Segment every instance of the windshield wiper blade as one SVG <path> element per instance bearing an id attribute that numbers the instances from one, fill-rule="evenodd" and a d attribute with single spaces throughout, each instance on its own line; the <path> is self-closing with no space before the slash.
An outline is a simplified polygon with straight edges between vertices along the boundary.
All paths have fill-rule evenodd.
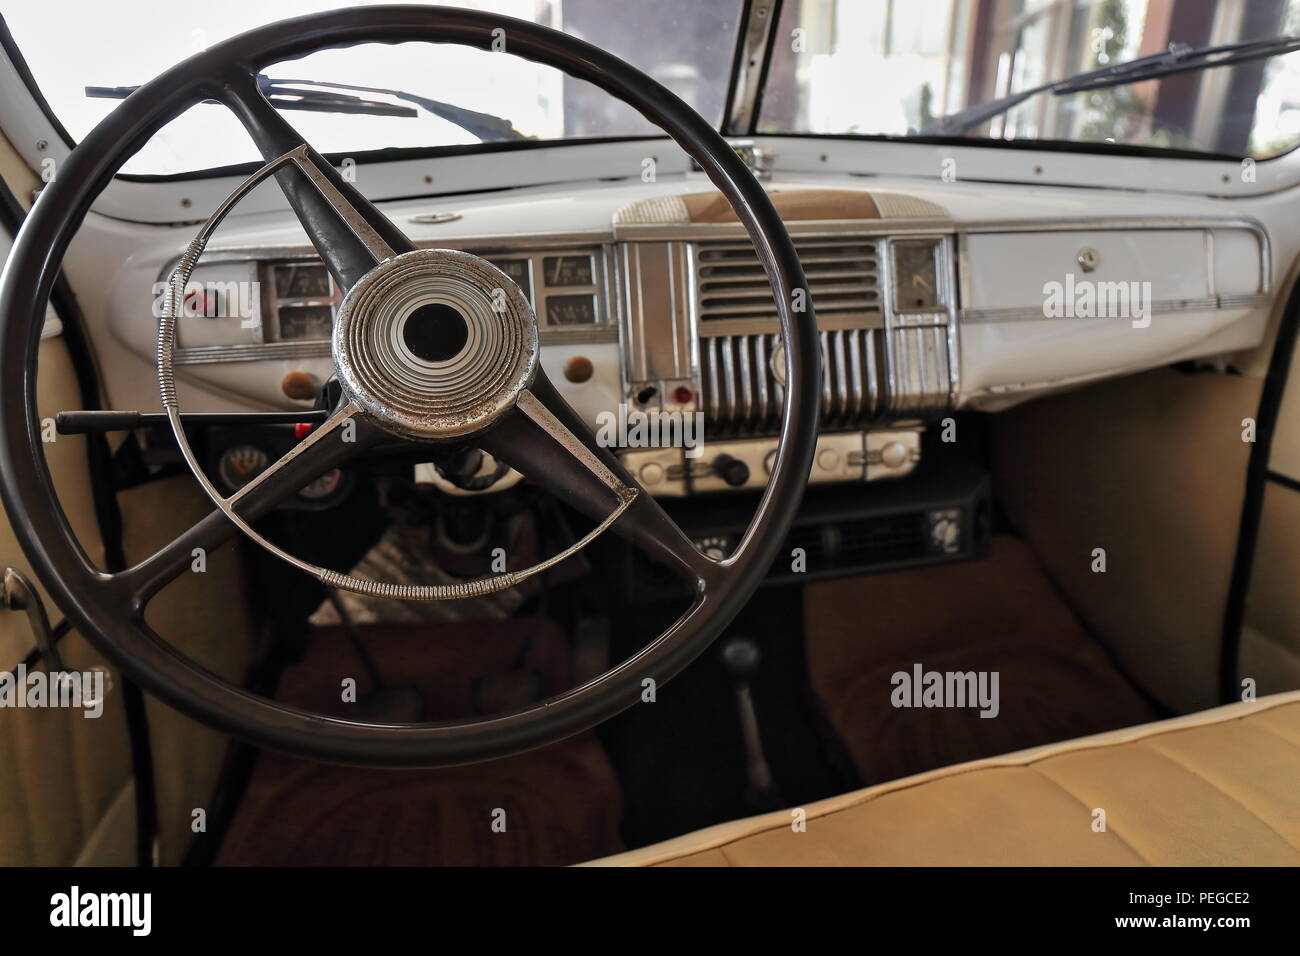
<path id="1" fill-rule="evenodd" d="M 340 83 L 297 79 L 274 79 L 259 75 L 259 84 L 267 84 L 262 87 L 264 94 L 296 93 L 317 91 L 301 91 L 293 88 L 302 86 L 385 95 L 411 103 L 434 115 L 446 120 L 484 141 L 525 140 L 527 136 L 515 129 L 511 121 L 495 115 L 472 110 L 400 90 Z"/>
<path id="2" fill-rule="evenodd" d="M 1269 58 L 1300 50 L 1300 37 L 1281 37 L 1230 44 L 1195 48 L 1175 44 L 1166 52 L 1107 67 L 1063 81 L 1052 91 L 1058 95 L 1128 84 L 1166 76 L 1242 63 L 1258 59 Z"/>
<path id="3" fill-rule="evenodd" d="M 1064 78 L 1021 91 L 938 118 L 923 129 L 920 135 L 949 135 L 962 134 L 1006 112 L 1032 97 L 1048 92 L 1061 95 L 1131 84 L 1177 74 L 1237 64 L 1253 60 L 1272 57 L 1300 50 L 1300 37 L 1282 37 L 1197 48 L 1174 44 L 1166 51 Z"/>
<path id="4" fill-rule="evenodd" d="M 411 107 L 369 99 L 351 93 L 363 93 L 383 95 L 403 100 L 452 123 L 484 142 L 525 140 L 530 138 L 517 130 L 509 120 L 407 92 L 393 89 L 302 79 L 280 79 L 258 74 L 258 88 L 276 109 L 375 115 L 409 118 L 418 116 L 418 110 Z M 99 87 L 87 86 L 84 93 L 89 97 L 124 99 L 136 90 L 139 86 Z"/>
<path id="5" fill-rule="evenodd" d="M 409 118 L 418 116 L 418 111 L 410 107 L 338 93 L 332 93 L 321 90 L 275 89 L 272 83 L 264 83 L 267 78 L 259 76 L 259 86 L 270 102 L 276 109 L 373 115 Z M 110 87 L 85 86 L 85 96 L 93 98 L 124 99 L 138 89 L 139 85 Z M 217 103 L 217 100 L 204 100 L 209 103 Z"/>

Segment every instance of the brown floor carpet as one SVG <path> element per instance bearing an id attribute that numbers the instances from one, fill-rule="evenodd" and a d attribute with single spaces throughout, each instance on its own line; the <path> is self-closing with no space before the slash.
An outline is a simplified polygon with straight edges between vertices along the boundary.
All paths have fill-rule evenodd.
<path id="1" fill-rule="evenodd" d="M 621 850 L 618 829 L 622 801 L 613 769 L 593 734 L 585 734 L 538 751 L 488 763 L 442 770 L 388 771 L 333 766 L 263 751 L 217 861 L 224 865 L 566 865 Z M 568 642 L 553 625 L 536 629 L 526 620 L 362 626 L 361 632 L 386 686 L 413 685 L 421 691 L 428 720 L 444 720 L 474 714 L 487 696 L 506 709 L 512 696 L 556 693 L 570 686 Z M 341 680 L 354 677 L 362 693 L 369 687 L 359 657 L 341 631 L 327 627 L 314 633 L 303 660 L 286 671 L 277 696 L 282 701 L 332 714 L 347 715 L 349 706 L 340 702 Z M 505 832 L 495 832 L 492 826 L 496 809 L 505 810 Z"/>
<path id="2" fill-rule="evenodd" d="M 1082 628 L 1020 538 L 996 536 L 989 556 L 980 560 L 910 571 L 815 583 L 805 591 L 806 636 L 813 687 L 853 757 L 866 784 L 895 779 L 938 767 L 1153 720 L 1158 716 L 1117 670 L 1109 655 Z M 999 671 L 1000 712 L 995 718 L 981 718 L 977 709 L 893 707 L 891 675 L 900 670 L 911 674 L 916 663 L 926 671 Z"/>

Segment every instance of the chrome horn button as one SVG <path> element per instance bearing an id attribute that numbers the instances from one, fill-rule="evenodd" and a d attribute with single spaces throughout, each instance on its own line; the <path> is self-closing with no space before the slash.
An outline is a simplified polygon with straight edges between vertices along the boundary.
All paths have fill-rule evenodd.
<path id="1" fill-rule="evenodd" d="M 537 317 L 520 289 L 509 277 L 484 259 L 458 250 L 430 249 L 409 252 L 382 262 L 353 286 L 343 299 L 334 326 L 332 348 L 338 376 L 345 392 L 382 426 L 405 437 L 434 440 L 460 437 L 486 428 L 514 402 L 535 376 L 539 353 Z"/>

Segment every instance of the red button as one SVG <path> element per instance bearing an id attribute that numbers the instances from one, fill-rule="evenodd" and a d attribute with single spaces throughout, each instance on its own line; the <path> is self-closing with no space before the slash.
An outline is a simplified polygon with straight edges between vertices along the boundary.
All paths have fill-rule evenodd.
<path id="1" fill-rule="evenodd" d="M 296 423 L 294 426 L 294 437 L 299 440 L 303 439 L 313 430 L 313 423 Z"/>
<path id="2" fill-rule="evenodd" d="M 675 402 L 680 405 L 685 405 L 690 403 L 694 400 L 695 394 L 692 389 L 686 386 L 678 386 L 673 393 L 673 397 Z"/>

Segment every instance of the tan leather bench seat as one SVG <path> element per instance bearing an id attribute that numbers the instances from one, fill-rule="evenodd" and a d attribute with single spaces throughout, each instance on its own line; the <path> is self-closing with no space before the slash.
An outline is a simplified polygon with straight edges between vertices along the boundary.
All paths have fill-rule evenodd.
<path id="1" fill-rule="evenodd" d="M 805 831 L 794 830 L 791 810 L 731 822 L 587 864 L 700 866 L 987 865 L 1300 865 L 1300 690 L 1168 720 L 954 766 L 878 785 L 806 806 Z M 1093 829 L 1097 809 L 1105 811 L 1105 832 Z"/>

